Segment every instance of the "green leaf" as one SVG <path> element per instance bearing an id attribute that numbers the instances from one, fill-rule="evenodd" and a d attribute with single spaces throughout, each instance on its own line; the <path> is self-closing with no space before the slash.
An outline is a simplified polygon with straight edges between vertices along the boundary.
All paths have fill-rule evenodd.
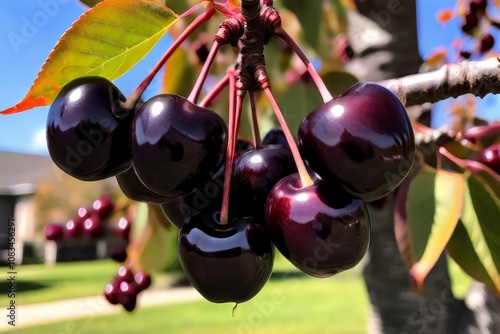
<path id="1" fill-rule="evenodd" d="M 318 45 L 320 33 L 321 19 L 323 15 L 322 10 L 322 1 L 308 1 L 306 6 L 303 0 L 284 0 L 283 2 L 284 6 L 295 14 L 300 22 L 304 33 L 304 38 L 310 45 L 314 47 Z"/>
<path id="2" fill-rule="evenodd" d="M 47 105 L 52 103 L 60 89 L 66 84 L 76 78 L 86 76 L 102 76 L 112 81 L 125 73 L 147 54 L 177 19 L 177 15 L 168 8 L 153 0 L 105 0 L 87 11 L 65 32 L 49 55 L 28 93 L 18 104 L 0 113 L 5 114 L 17 113 L 34 107 Z"/>
<path id="3" fill-rule="evenodd" d="M 321 76 L 323 80 L 324 80 L 325 84 L 330 92 L 333 96 L 337 96 L 344 92 L 345 90 L 359 81 L 355 76 L 348 72 L 342 71 L 331 71 Z"/>
<path id="4" fill-rule="evenodd" d="M 188 61 L 189 54 L 184 48 L 178 48 L 172 55 L 166 65 L 165 70 L 163 90 L 165 92 L 176 94 L 182 96 L 189 96 L 190 93 L 196 81 L 196 79 L 199 73 L 198 67 L 191 65 Z"/>
<path id="5" fill-rule="evenodd" d="M 500 217 L 500 205 L 497 199 L 492 197 L 492 193 L 488 190 L 486 185 L 475 176 L 469 174 L 466 185 L 464 199 L 464 206 L 461 221 L 447 247 L 448 252 L 461 267 L 470 275 L 477 280 L 484 283 L 493 289 L 500 294 L 500 277 L 499 273 L 500 265 L 500 231 L 499 227 Z"/>
<path id="6" fill-rule="evenodd" d="M 410 270 L 410 274 L 416 283 L 418 288 L 422 288 L 424 280 L 439 258 L 452 235 L 462 212 L 465 183 L 463 174 L 449 172 L 442 170 L 436 171 L 426 167 L 411 183 L 408 194 L 408 218 L 414 245 L 415 263 Z"/>

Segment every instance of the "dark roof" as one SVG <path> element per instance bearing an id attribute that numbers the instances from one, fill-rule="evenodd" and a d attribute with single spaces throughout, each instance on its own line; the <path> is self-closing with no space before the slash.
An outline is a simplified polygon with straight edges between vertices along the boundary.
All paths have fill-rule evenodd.
<path id="1" fill-rule="evenodd" d="M 44 156 L 0 151 L 0 195 L 20 195 L 33 194 L 36 190 L 38 185 L 41 180 L 55 174 L 55 166 L 49 156 Z"/>

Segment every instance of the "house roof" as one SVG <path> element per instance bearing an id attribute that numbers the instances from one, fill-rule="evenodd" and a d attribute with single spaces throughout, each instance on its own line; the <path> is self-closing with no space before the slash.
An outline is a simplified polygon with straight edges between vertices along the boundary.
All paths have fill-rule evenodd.
<path id="1" fill-rule="evenodd" d="M 41 180 L 51 175 L 55 175 L 55 166 L 49 157 L 45 156 L 8 152 L 0 151 L 0 195 L 20 195 L 33 194 L 36 190 L 38 185 Z"/>

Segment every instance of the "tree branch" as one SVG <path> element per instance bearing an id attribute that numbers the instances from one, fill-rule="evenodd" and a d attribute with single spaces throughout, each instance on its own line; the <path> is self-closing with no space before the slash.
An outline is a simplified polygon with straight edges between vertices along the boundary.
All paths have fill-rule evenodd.
<path id="1" fill-rule="evenodd" d="M 392 91 L 402 102 L 406 106 L 420 105 L 429 102 L 436 102 L 451 97 L 455 98 L 462 95 L 470 93 L 481 98 L 490 93 L 496 94 L 500 93 L 500 58 L 496 57 L 481 61 L 466 61 L 456 64 L 447 64 L 440 69 L 435 71 L 420 74 L 416 74 L 394 79 L 380 81 L 379 83 Z"/>

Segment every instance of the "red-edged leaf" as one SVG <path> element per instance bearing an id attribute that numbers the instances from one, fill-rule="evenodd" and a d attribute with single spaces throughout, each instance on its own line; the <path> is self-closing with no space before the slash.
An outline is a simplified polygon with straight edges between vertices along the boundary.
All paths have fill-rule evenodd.
<path id="1" fill-rule="evenodd" d="M 410 268 L 416 263 L 415 248 L 408 219 L 407 205 L 409 188 L 411 183 L 421 170 L 422 168 L 419 164 L 415 163 L 410 173 L 400 185 L 397 189 L 395 193 L 394 227 L 396 240 L 399 251 L 402 258 L 407 267 Z"/>
<path id="2" fill-rule="evenodd" d="M 410 274 L 418 289 L 422 288 L 425 278 L 438 260 L 454 231 L 462 212 L 465 181 L 463 174 L 449 172 L 442 170 L 436 171 L 426 167 L 413 181 L 410 185 L 407 200 L 408 216 L 414 247 L 415 258 L 417 262 L 410 268 Z"/>
<path id="3" fill-rule="evenodd" d="M 239 0 L 212 0 L 212 2 L 216 10 L 222 14 L 226 16 L 231 17 L 236 15 L 241 12 L 240 11 L 240 4 Z"/>
<path id="4" fill-rule="evenodd" d="M 10 108 L 0 112 L 2 114 L 11 114 L 52 103 L 60 89 L 66 84 L 74 79 L 84 76 L 101 76 L 113 80 L 125 73 L 148 53 L 158 41 L 168 30 L 171 25 L 176 22 L 177 15 L 168 8 L 153 0 L 105 0 L 85 12 L 62 36 L 48 57 L 29 91 L 22 101 Z"/>
<path id="5" fill-rule="evenodd" d="M 475 279 L 484 283 L 495 291 L 500 294 L 500 231 L 499 227 L 500 217 L 500 201 L 493 197 L 486 184 L 482 182 L 474 175 L 469 174 L 467 181 L 464 197 L 464 208 L 461 220 L 447 247 L 448 252 L 462 269 Z"/>

